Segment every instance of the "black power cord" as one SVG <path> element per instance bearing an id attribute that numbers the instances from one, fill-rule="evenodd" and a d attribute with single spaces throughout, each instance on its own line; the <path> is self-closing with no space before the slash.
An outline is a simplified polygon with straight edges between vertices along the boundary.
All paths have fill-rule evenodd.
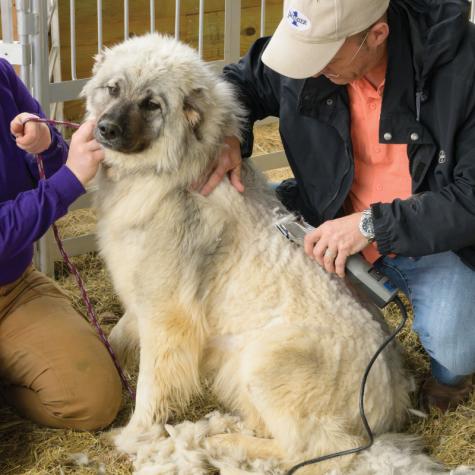
<path id="1" fill-rule="evenodd" d="M 367 420 L 364 409 L 364 399 L 366 382 L 370 371 L 375 361 L 379 355 L 403 328 L 408 318 L 406 310 L 402 302 L 399 297 L 395 297 L 393 301 L 395 302 L 402 314 L 402 321 L 393 333 L 385 340 L 372 357 L 364 373 L 361 384 L 360 391 L 359 409 L 361 418 L 368 435 L 369 441 L 366 445 L 359 447 L 338 452 L 322 456 L 299 463 L 291 468 L 287 473 L 287 475 L 293 475 L 296 471 L 305 466 L 314 464 L 335 458 L 347 455 L 358 453 L 370 448 L 373 444 L 374 440 L 373 434 Z"/>

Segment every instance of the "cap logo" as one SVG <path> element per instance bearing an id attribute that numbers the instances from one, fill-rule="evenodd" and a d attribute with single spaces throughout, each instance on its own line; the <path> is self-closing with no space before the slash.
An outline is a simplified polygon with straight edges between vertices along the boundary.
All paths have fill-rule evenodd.
<path id="1" fill-rule="evenodd" d="M 289 8 L 287 15 L 287 20 L 290 26 L 300 31 L 304 31 L 309 29 L 311 25 L 310 20 L 301 12 L 293 8 Z"/>

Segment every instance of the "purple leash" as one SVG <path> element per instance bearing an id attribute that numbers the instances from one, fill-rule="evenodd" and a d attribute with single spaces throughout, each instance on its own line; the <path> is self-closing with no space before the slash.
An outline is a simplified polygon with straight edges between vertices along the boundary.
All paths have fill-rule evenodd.
<path id="1" fill-rule="evenodd" d="M 95 328 L 99 337 L 107 349 L 111 357 L 118 372 L 123 385 L 133 400 L 135 399 L 135 392 L 131 386 L 105 334 L 99 324 L 98 319 L 85 287 L 84 282 L 77 269 L 70 259 L 65 250 L 56 225 L 53 222 L 52 227 L 55 239 L 61 254 L 70 272 L 74 274 L 76 281 L 81 293 L 82 298 L 87 310 L 88 319 Z M 50 124 L 55 125 L 62 125 L 69 128 L 78 129 L 80 124 L 64 121 L 58 121 L 49 119 L 33 118 L 25 120 L 24 124 L 30 121 Z M 46 179 L 42 158 L 40 155 L 36 155 L 40 179 Z"/>

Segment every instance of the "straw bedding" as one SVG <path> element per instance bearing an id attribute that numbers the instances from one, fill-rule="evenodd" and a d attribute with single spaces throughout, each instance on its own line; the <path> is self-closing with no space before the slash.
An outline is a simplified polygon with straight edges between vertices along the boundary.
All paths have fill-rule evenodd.
<path id="1" fill-rule="evenodd" d="M 26 474 L 108 474 L 119 475 L 131 473 L 131 463 L 113 451 L 105 433 L 93 433 L 41 428 L 16 416 L 9 408 L 0 405 L 0 475 Z M 470 465 L 475 464 L 475 396 L 468 403 L 445 415 L 433 413 L 424 418 L 413 415 L 406 432 L 422 436 L 424 444 L 433 456 L 450 467 L 462 464 Z M 93 253 L 73 258 L 85 281 L 93 303 L 102 325 L 108 332 L 121 314 L 121 306 L 113 292 L 110 280 L 99 257 Z M 428 370 L 428 361 L 414 333 L 408 325 L 398 338 L 404 349 L 408 367 L 420 379 Z M 63 236 L 75 236 L 83 234 L 94 227 L 95 218 L 93 210 L 79 210 L 62 219 L 59 224 Z M 281 145 L 275 123 L 256 129 L 255 153 L 266 153 L 280 149 Z M 203 398 L 193 402 L 181 419 L 196 421 L 219 407 L 210 394 L 205 392 Z M 63 265 L 57 264 L 56 273 L 61 286 L 68 292 L 76 308 L 83 312 L 84 308 L 74 281 Z M 119 427 L 125 423 L 131 410 L 131 404 L 124 392 L 124 405 L 114 426 Z M 290 176 L 290 170 L 285 168 L 266 173 L 271 181 L 279 181 Z M 395 326 L 400 318 L 396 307 L 389 306 L 384 313 L 390 325 Z"/>

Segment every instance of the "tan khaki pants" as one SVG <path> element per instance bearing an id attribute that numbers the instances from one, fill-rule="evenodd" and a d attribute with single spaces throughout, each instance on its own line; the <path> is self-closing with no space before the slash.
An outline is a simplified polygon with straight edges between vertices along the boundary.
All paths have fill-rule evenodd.
<path id="1" fill-rule="evenodd" d="M 42 425 L 59 428 L 70 428 L 82 430 L 98 429 L 109 425 L 117 414 L 121 399 L 121 383 L 113 363 L 106 349 L 87 321 L 74 310 L 69 300 L 54 282 L 31 266 L 17 281 L 0 288 L 0 389 L 3 397 L 22 415 Z"/>

